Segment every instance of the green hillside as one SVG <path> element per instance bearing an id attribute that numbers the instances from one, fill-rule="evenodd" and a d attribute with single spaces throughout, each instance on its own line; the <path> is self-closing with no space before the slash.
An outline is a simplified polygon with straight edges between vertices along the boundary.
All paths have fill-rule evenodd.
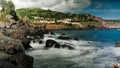
<path id="1" fill-rule="evenodd" d="M 49 10 L 45 10 L 38 8 L 30 8 L 24 9 L 25 8 L 16 10 L 17 13 L 20 18 L 24 18 L 22 17 L 27 16 L 31 19 L 32 19 L 37 16 L 38 17 L 52 18 L 58 18 L 56 19 L 67 18 L 68 16 L 68 14 L 66 14 L 59 12 Z"/>
<path id="2" fill-rule="evenodd" d="M 27 9 L 24 8 L 22 9 L 20 9 L 16 10 L 17 14 L 19 17 L 20 18 L 22 18 L 26 16 L 30 18 L 31 19 L 33 19 L 35 17 L 42 17 L 52 19 L 53 18 L 54 19 L 58 19 L 56 20 L 61 19 L 69 18 L 73 20 L 71 21 L 80 22 L 96 22 L 98 21 L 94 19 L 98 17 L 95 17 L 95 16 L 88 14 L 80 14 L 66 13 L 58 12 L 49 10 L 48 8 L 48 10 L 44 10 L 39 8 L 25 8 Z"/>

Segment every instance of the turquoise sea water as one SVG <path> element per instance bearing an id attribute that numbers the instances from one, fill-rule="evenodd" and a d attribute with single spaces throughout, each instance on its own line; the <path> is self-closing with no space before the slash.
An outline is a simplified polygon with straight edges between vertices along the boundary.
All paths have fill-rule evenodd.
<path id="1" fill-rule="evenodd" d="M 63 34 L 64 33 L 70 35 L 70 36 L 79 38 L 84 40 L 88 40 L 102 42 L 113 42 L 120 41 L 120 30 L 56 30 L 55 32 Z"/>
<path id="2" fill-rule="evenodd" d="M 38 49 L 29 52 L 27 53 L 35 58 L 34 64 L 34 68 L 111 68 L 113 64 L 119 61 L 120 59 L 120 48 L 115 48 L 115 42 L 120 41 L 120 31 L 118 30 L 57 30 L 53 32 L 55 32 L 59 34 L 66 34 L 70 36 L 71 37 L 75 37 L 80 39 L 79 43 L 75 44 L 78 46 L 76 50 L 60 49 L 52 49 L 46 50 L 39 48 L 42 45 L 36 44 L 33 45 L 38 45 Z"/>

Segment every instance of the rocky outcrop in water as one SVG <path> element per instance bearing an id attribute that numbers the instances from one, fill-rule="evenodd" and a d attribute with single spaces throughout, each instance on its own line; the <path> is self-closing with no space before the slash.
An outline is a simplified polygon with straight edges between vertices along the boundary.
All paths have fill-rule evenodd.
<path id="1" fill-rule="evenodd" d="M 112 68 L 120 68 L 120 62 L 117 63 L 113 65 L 112 64 Z"/>
<path id="2" fill-rule="evenodd" d="M 59 43 L 54 40 L 50 40 L 50 39 L 46 41 L 45 49 L 46 48 L 66 48 L 71 50 L 75 48 L 73 47 L 68 44 L 63 44 L 63 45 Z"/>
<path id="3" fill-rule="evenodd" d="M 115 45 L 116 43 L 115 47 L 120 47 L 120 42 L 116 42 Z"/>

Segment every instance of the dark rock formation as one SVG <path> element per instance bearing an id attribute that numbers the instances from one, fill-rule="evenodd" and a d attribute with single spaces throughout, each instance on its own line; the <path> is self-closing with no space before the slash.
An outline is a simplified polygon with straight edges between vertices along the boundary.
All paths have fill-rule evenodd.
<path id="1" fill-rule="evenodd" d="M 58 39 L 65 40 L 70 40 L 72 38 L 65 36 L 61 36 L 59 37 L 58 38 Z"/>
<path id="2" fill-rule="evenodd" d="M 117 63 L 112 65 L 112 68 L 120 68 L 120 62 Z"/>
<path id="3" fill-rule="evenodd" d="M 9 62 L 4 61 L 0 61 L 0 68 L 22 68 Z"/>
<path id="4" fill-rule="evenodd" d="M 79 41 L 79 38 L 71 38 L 74 40 Z"/>
<path id="5" fill-rule="evenodd" d="M 0 35 L 0 68 L 33 68 L 32 64 L 33 66 L 33 58 L 25 54 L 24 47 L 22 45 L 20 40 L 9 38 L 11 37 L 4 37 L 6 36 L 2 37 Z"/>
<path id="6" fill-rule="evenodd" d="M 79 39 L 77 38 L 73 38 L 69 37 L 65 34 L 62 34 L 62 35 L 57 38 L 57 39 L 66 40 L 74 40 L 79 41 Z"/>
<path id="7" fill-rule="evenodd" d="M 62 34 L 62 35 L 57 38 L 63 40 L 68 40 L 73 39 L 69 37 L 65 34 Z"/>
<path id="8" fill-rule="evenodd" d="M 53 40 L 47 40 L 46 43 L 45 48 L 67 48 L 73 50 L 71 49 L 75 49 L 73 47 L 68 44 L 66 44 L 62 45 L 57 42 Z"/>
<path id="9" fill-rule="evenodd" d="M 115 45 L 116 43 L 115 47 L 120 47 L 120 42 L 116 42 Z"/>
<path id="10" fill-rule="evenodd" d="M 22 44 L 25 49 L 26 50 L 33 47 L 30 46 L 31 39 L 27 38 L 26 38 L 22 40 Z"/>
<path id="11" fill-rule="evenodd" d="M 3 63 L 1 64 L 0 64 L 0 68 L 33 68 L 32 64 L 33 66 L 33 58 L 29 56 L 24 54 L 25 53 L 18 53 L 20 54 L 11 55 L 7 54 L 3 54 L 5 55 L 0 58 L 0 63 Z"/>

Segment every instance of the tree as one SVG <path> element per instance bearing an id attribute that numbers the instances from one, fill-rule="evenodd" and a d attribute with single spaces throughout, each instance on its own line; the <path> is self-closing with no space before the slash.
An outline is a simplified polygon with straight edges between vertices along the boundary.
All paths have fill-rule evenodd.
<path id="1" fill-rule="evenodd" d="M 15 11 L 15 7 L 12 1 L 8 1 L 7 3 L 6 10 L 7 8 L 6 13 L 11 14 L 12 14 L 13 11 Z"/>
<path id="2" fill-rule="evenodd" d="M 4 12 L 5 11 L 6 3 L 7 3 L 6 0 L 0 0 L 0 5 L 2 9 L 1 12 Z"/>
<path id="3" fill-rule="evenodd" d="M 18 20 L 18 18 L 15 11 L 15 6 L 12 1 L 8 1 L 6 6 L 5 15 L 12 15 L 15 20 Z"/>

